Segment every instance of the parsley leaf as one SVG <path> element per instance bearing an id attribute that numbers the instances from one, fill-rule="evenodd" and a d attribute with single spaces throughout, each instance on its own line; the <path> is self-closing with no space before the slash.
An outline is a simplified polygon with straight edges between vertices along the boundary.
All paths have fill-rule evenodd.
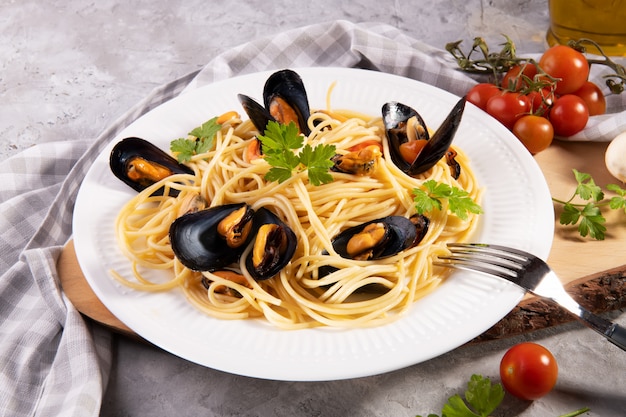
<path id="1" fill-rule="evenodd" d="M 308 144 L 305 145 L 300 154 L 300 160 L 303 165 L 307 167 L 309 179 L 313 185 L 317 186 L 324 183 L 332 182 L 333 178 L 327 171 L 334 165 L 331 159 L 335 154 L 336 146 L 319 144 L 313 148 Z"/>
<path id="2" fill-rule="evenodd" d="M 588 203 L 581 212 L 582 218 L 578 228 L 580 235 L 586 237 L 588 233 L 589 236 L 597 240 L 604 240 L 606 228 L 603 224 L 607 221 L 602 215 L 599 208 L 591 203 Z"/>
<path id="3" fill-rule="evenodd" d="M 272 166 L 265 176 L 265 180 L 283 182 L 292 176 L 293 172 L 307 170 L 309 181 L 316 186 L 326 183 L 332 182 L 333 178 L 327 171 L 334 165 L 331 159 L 335 154 L 336 149 L 334 145 L 327 145 L 321 144 L 313 147 L 309 144 L 304 145 L 304 137 L 299 134 L 297 126 L 292 122 L 286 125 L 270 120 L 263 135 L 257 136 L 262 144 L 266 161 Z M 293 151 L 302 148 L 298 155 Z"/>
<path id="4" fill-rule="evenodd" d="M 590 174 L 580 172 L 575 169 L 573 169 L 574 175 L 578 183 L 577 187 L 575 191 L 575 195 L 579 195 L 583 200 L 588 200 L 592 199 L 596 202 L 601 201 L 604 197 L 601 187 L 597 186 L 594 181 Z"/>
<path id="5" fill-rule="evenodd" d="M 605 227 L 606 220 L 601 211 L 601 207 L 608 205 L 610 209 L 616 210 L 623 209 L 626 214 L 626 190 L 615 184 L 606 185 L 606 189 L 618 194 L 609 199 L 605 199 L 605 195 L 601 187 L 596 184 L 590 174 L 580 172 L 575 169 L 573 171 L 577 185 L 570 199 L 566 201 L 560 200 L 553 197 L 553 202 L 562 204 L 563 208 L 559 218 L 560 225 L 578 225 L 578 232 L 583 237 L 588 236 L 597 240 L 605 240 L 606 225 Z M 573 200 L 577 197 L 585 201 L 582 203 L 574 203 Z"/>
<path id="6" fill-rule="evenodd" d="M 196 140 L 185 139 L 180 137 L 179 139 L 173 140 L 170 145 L 170 150 L 175 153 L 177 153 L 177 159 L 179 163 L 186 162 L 190 160 L 191 156 L 195 154 L 196 145 Z"/>
<path id="7" fill-rule="evenodd" d="M 285 152 L 301 148 L 303 144 L 303 137 L 299 135 L 297 125 L 292 122 L 287 125 L 272 121 L 267 124 L 264 135 L 259 135 L 259 139 L 263 145 L 264 154 L 277 153 L 281 154 Z"/>
<path id="8" fill-rule="evenodd" d="M 492 384 L 490 379 L 474 373 L 467 385 L 467 389 L 464 394 L 465 400 L 458 394 L 450 397 L 442 409 L 442 416 L 447 417 L 487 417 L 501 404 L 505 394 L 502 385 L 499 383 Z M 428 417 L 438 417 L 434 414 L 429 414 Z"/>
<path id="9" fill-rule="evenodd" d="M 469 197 L 469 193 L 459 188 L 443 183 L 438 183 L 433 180 L 429 180 L 423 183 L 424 189 L 416 188 L 413 191 L 415 207 L 419 215 L 430 212 L 436 209 L 441 210 L 443 206 L 442 200 L 446 199 L 448 202 L 448 210 L 463 220 L 468 219 L 468 213 L 481 214 L 482 210 L 480 206 Z"/>
<path id="10" fill-rule="evenodd" d="M 214 117 L 191 131 L 188 138 L 181 138 L 173 140 L 170 144 L 170 150 L 175 153 L 178 161 L 180 163 L 188 162 L 195 155 L 205 153 L 214 147 L 214 141 L 216 133 L 221 129 L 221 125 L 217 123 L 217 117 Z"/>
<path id="11" fill-rule="evenodd" d="M 469 404 L 482 416 L 487 416 L 493 412 L 503 400 L 504 396 L 504 390 L 501 384 L 492 384 L 490 380 L 479 375 L 473 374 L 468 384 L 468 388 L 465 393 L 465 397 Z"/>
<path id="12" fill-rule="evenodd" d="M 609 184 L 606 188 L 611 191 L 615 192 L 618 195 L 611 198 L 609 205 L 611 209 L 617 210 L 622 208 L 626 214 L 626 190 L 622 189 L 622 188 L 615 184 Z"/>

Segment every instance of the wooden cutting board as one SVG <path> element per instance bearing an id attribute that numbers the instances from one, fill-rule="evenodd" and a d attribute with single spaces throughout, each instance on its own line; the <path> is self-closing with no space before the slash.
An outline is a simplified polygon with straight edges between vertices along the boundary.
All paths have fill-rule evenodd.
<path id="1" fill-rule="evenodd" d="M 558 225 L 560 206 L 555 206 L 555 236 L 548 262 L 572 294 L 582 305 L 595 312 L 605 312 L 626 307 L 626 212 L 605 210 L 607 232 L 605 240 L 599 241 L 580 237 L 576 227 Z M 550 148 L 535 156 L 544 174 L 553 197 L 567 201 L 577 186 L 571 169 L 591 174 L 597 184 L 605 189 L 606 185 L 617 182 L 606 169 L 604 162 L 604 153 L 608 144 L 583 142 L 555 142 Z M 73 241 L 68 241 L 57 263 L 62 289 L 78 310 L 86 316 L 119 332 L 129 335 L 135 334 L 108 310 L 96 296 L 82 274 L 74 250 Z M 534 297 L 526 297 L 514 310 L 491 329 L 475 340 L 479 341 L 510 336 L 559 324 L 574 319 L 560 309 Z"/>

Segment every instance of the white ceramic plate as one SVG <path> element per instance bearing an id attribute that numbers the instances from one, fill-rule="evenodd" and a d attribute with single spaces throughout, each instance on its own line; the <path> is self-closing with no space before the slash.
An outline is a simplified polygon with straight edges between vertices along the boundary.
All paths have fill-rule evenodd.
<path id="1" fill-rule="evenodd" d="M 112 268 L 130 277 L 130 265 L 116 245 L 113 223 L 118 211 L 135 193 L 111 174 L 108 165 L 110 147 L 126 136 L 140 136 L 168 150 L 171 139 L 186 136 L 188 131 L 214 116 L 233 109 L 244 113 L 235 95 L 243 93 L 259 99 L 269 72 L 247 75 L 216 83 L 185 94 L 158 107 L 128 126 L 94 162 L 80 189 L 73 218 L 75 248 L 81 268 L 95 293 L 111 312 L 142 337 L 167 351 L 198 364 L 236 374 L 268 379 L 308 381 L 353 378 L 391 371 L 424 361 L 450 351 L 485 331 L 510 311 L 524 294 L 511 284 L 477 274 L 457 272 L 430 295 L 416 303 L 404 317 L 389 325 L 356 330 L 318 329 L 295 331 L 279 330 L 260 320 L 224 321 L 207 317 L 190 305 L 180 291 L 155 294 L 135 291 L 118 284 L 108 273 Z M 482 222 L 474 241 L 513 246 L 547 258 L 553 237 L 553 210 L 547 185 L 535 161 L 508 130 L 469 103 L 454 142 L 469 154 L 480 184 L 485 188 Z M 324 107 L 327 90 L 331 82 L 337 82 L 332 98 L 332 107 L 351 109 L 374 115 L 379 114 L 383 103 L 394 100 L 403 102 L 417 109 L 430 127 L 436 128 L 459 98 L 438 88 L 409 79 L 372 71 L 338 68 L 303 68 L 296 71 L 302 76 L 313 108 Z"/>

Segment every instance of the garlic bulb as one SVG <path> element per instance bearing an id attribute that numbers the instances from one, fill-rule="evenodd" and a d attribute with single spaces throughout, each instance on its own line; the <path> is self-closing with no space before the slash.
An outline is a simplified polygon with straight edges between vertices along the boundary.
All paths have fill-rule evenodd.
<path id="1" fill-rule="evenodd" d="M 606 149 L 605 156 L 605 163 L 608 170 L 613 176 L 621 181 L 626 183 L 626 131 L 616 136 Z"/>

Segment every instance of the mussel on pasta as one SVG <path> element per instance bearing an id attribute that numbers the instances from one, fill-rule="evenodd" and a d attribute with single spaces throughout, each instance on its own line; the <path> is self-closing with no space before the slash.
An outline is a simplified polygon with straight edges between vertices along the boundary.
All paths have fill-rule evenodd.
<path id="1" fill-rule="evenodd" d="M 430 136 L 428 129 L 423 119 L 416 110 L 407 105 L 397 102 L 389 102 L 384 104 L 382 108 L 382 116 L 391 156 L 394 163 L 403 171 L 410 175 L 417 175 L 427 171 L 447 154 L 461 121 L 465 106 L 466 98 L 461 98 L 456 104 L 437 130 Z M 400 149 L 403 144 L 415 140 L 425 141 L 422 149 L 412 162 L 407 162 L 402 155 Z M 450 166 L 453 177 L 458 178 L 461 170 L 453 155 L 447 157 L 447 162 Z"/>
<path id="2" fill-rule="evenodd" d="M 272 277 L 288 264 L 295 252 L 297 244 L 295 233 L 273 213 L 265 208 L 254 210 L 244 202 L 217 206 L 183 215 L 175 220 L 170 227 L 169 232 L 170 244 L 175 255 L 184 266 L 196 271 L 214 271 L 225 267 L 237 261 L 248 246 L 253 245 L 245 261 L 249 273 L 256 280 L 264 280 Z"/>
<path id="3" fill-rule="evenodd" d="M 129 137 L 122 140 L 115 145 L 110 154 L 109 161 L 110 169 L 116 177 L 135 190 L 140 192 L 157 182 L 169 176 L 176 174 L 193 174 L 193 170 L 185 165 L 179 164 L 177 160 L 147 140 L 136 137 Z M 162 195 L 165 188 L 161 188 L 152 195 Z M 170 188 L 169 195 L 176 196 L 178 191 Z"/>
<path id="4" fill-rule="evenodd" d="M 286 124 L 293 122 L 298 126 L 300 132 L 307 136 L 310 132 L 308 122 L 310 111 L 306 89 L 300 76 L 294 70 L 284 69 L 270 75 L 263 88 L 263 106 L 252 98 L 243 94 L 239 94 L 238 98 L 241 104 L 258 131 L 263 133 L 269 121 L 276 121 Z"/>

